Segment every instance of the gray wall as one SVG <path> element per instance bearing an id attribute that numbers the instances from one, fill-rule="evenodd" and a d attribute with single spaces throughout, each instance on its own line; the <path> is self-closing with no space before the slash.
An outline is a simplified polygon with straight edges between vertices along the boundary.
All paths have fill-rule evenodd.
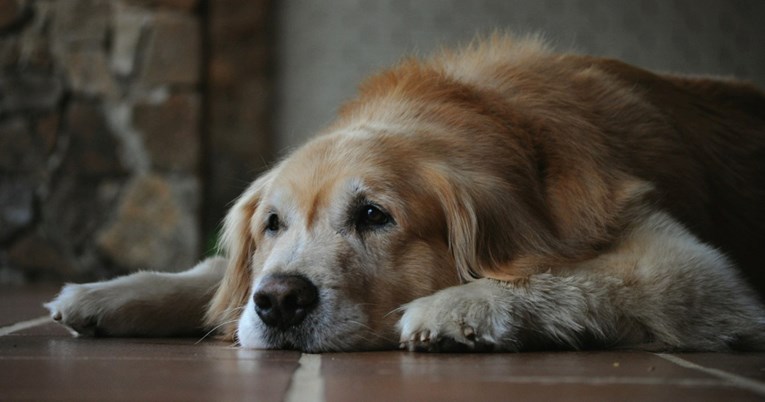
<path id="1" fill-rule="evenodd" d="M 574 49 L 580 52 L 616 57 L 640 66 L 662 71 L 733 76 L 753 80 L 765 88 L 765 0 L 642 0 L 626 1 L 566 0 L 379 0 L 335 0 L 329 1 L 287 0 L 277 4 L 277 68 L 276 131 L 278 148 L 283 149 L 297 145 L 330 121 L 339 104 L 353 95 L 357 83 L 365 76 L 396 61 L 406 54 L 426 54 L 439 46 L 463 43 L 478 34 L 500 29 L 516 32 L 542 32 L 560 49 Z"/>

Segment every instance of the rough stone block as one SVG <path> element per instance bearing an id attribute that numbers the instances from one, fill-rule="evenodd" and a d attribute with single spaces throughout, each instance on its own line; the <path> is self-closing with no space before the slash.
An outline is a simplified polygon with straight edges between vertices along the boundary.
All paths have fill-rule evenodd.
<path id="1" fill-rule="evenodd" d="M 0 0 L 0 33 L 11 31 L 17 29 L 24 24 L 24 21 L 28 20 L 30 13 L 29 9 L 17 0 Z"/>
<path id="2" fill-rule="evenodd" d="M 67 73 L 68 83 L 69 87 L 74 91 L 89 95 L 97 95 L 114 98 L 117 95 L 118 89 L 115 81 L 111 74 L 105 53 L 99 49 L 77 49 L 64 52 L 61 57 L 61 61 Z"/>
<path id="3" fill-rule="evenodd" d="M 16 20 L 20 16 L 21 12 L 21 8 L 16 0 L 0 0 L 0 31 L 4 30 Z"/>
<path id="4" fill-rule="evenodd" d="M 31 2 L 27 1 L 32 18 L 24 27 L 18 36 L 12 38 L 18 47 L 18 56 L 17 63 L 19 67 L 25 70 L 31 70 L 44 71 L 53 76 L 53 64 L 52 43 L 49 32 L 53 13 L 52 11 L 53 7 L 52 3 L 39 1 Z"/>
<path id="5" fill-rule="evenodd" d="M 0 113 L 7 112 L 14 112 L 32 110 L 49 110 L 55 108 L 62 96 L 63 92 L 63 85 L 56 77 L 42 72 L 22 71 L 10 71 L 0 73 Z"/>
<path id="6" fill-rule="evenodd" d="M 17 64 L 25 69 L 33 68 L 41 71 L 45 71 L 52 75 L 53 63 L 53 59 L 48 38 L 44 36 L 30 34 L 26 34 L 21 37 L 19 44 L 19 55 Z"/>
<path id="7" fill-rule="evenodd" d="M 123 7 L 117 10 L 113 18 L 113 39 L 111 51 L 111 66 L 113 71 L 118 75 L 127 76 L 134 72 L 137 54 L 138 45 L 145 27 L 150 19 L 150 13 L 143 11 L 138 11 L 132 8 Z"/>
<path id="8" fill-rule="evenodd" d="M 20 118 L 14 118 L 0 123 L 0 172 L 11 173 L 19 173 L 31 176 L 41 177 L 45 170 L 46 164 L 46 151 L 45 146 L 36 135 L 32 134 L 26 121 Z"/>
<path id="9" fill-rule="evenodd" d="M 141 81 L 148 86 L 154 86 L 170 84 L 194 84 L 198 82 L 199 76 L 201 51 L 200 32 L 199 22 L 192 16 L 172 13 L 158 13 L 154 18 L 145 53 L 141 76 Z"/>
<path id="10" fill-rule="evenodd" d="M 111 216 L 116 206 L 120 187 L 123 182 L 118 180 L 101 180 L 69 174 L 62 174 L 60 178 L 51 185 L 50 192 L 41 202 L 42 220 L 39 226 L 41 231 L 61 245 L 62 249 L 73 255 L 80 255 L 86 253 L 88 249 L 93 247 L 94 238 L 99 229 L 103 227 Z"/>
<path id="11" fill-rule="evenodd" d="M 11 176 L 0 173 L 0 243 L 4 242 L 20 230 L 26 227 L 32 223 L 34 218 L 34 195 L 35 185 L 34 181 L 27 177 L 19 176 Z"/>
<path id="12" fill-rule="evenodd" d="M 134 127 L 141 133 L 143 141 L 152 161 L 152 165 L 161 170 L 181 171 L 193 174 L 198 169 L 200 147 L 199 128 L 199 119 L 200 105 L 199 98 L 194 94 L 178 94 L 171 96 L 163 102 L 157 105 L 145 103 L 136 105 L 133 113 Z"/>
<path id="13" fill-rule="evenodd" d="M 166 8 L 173 8 L 171 9 L 190 11 L 194 9 L 197 6 L 198 2 L 197 0 L 124 0 L 126 3 L 138 6 L 149 8 L 161 7 Z"/>
<path id="14" fill-rule="evenodd" d="M 54 151 L 58 138 L 58 132 L 60 125 L 60 114 L 56 112 L 52 112 L 38 116 L 34 123 L 34 131 L 36 135 L 40 140 L 40 144 L 45 155 L 50 156 Z"/>
<path id="15" fill-rule="evenodd" d="M 8 253 L 9 261 L 11 265 L 22 269 L 25 277 L 39 280 L 65 277 L 72 278 L 75 270 L 72 260 L 67 254 L 64 246 L 46 236 L 42 233 L 35 232 L 25 236 L 11 246 Z"/>
<path id="16" fill-rule="evenodd" d="M 6 38 L 4 39 L 0 38 L 0 68 L 6 69 L 11 66 L 14 66 L 18 63 L 20 55 L 19 42 L 13 38 Z"/>
<path id="17" fill-rule="evenodd" d="M 79 46 L 87 45 L 96 46 L 105 44 L 108 26 L 110 21 L 111 5 L 110 0 L 57 0 L 53 10 L 52 37 L 60 47 Z"/>
<path id="18" fill-rule="evenodd" d="M 63 161 L 63 168 L 66 173 L 89 177 L 108 176 L 119 176 L 128 173 L 120 160 L 117 149 L 119 145 L 106 122 L 100 106 L 82 102 L 72 102 L 67 113 L 67 126 L 66 133 L 69 138 L 69 147 Z"/>
<path id="19" fill-rule="evenodd" d="M 137 177 L 129 184 L 119 205 L 116 217 L 98 236 L 97 243 L 100 251 L 121 266 L 131 270 L 148 269 L 167 271 L 178 271 L 188 269 L 198 259 L 199 235 L 197 216 L 199 193 L 199 187 L 196 179 L 172 179 L 158 175 L 151 174 Z"/>

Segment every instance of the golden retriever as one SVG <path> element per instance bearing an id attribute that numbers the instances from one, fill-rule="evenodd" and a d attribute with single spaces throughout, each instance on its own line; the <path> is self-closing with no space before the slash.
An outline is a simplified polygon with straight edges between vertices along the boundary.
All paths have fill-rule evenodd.
<path id="1" fill-rule="evenodd" d="M 540 40 L 496 36 L 454 52 L 445 51 L 427 60 L 407 60 L 363 83 L 358 98 L 343 106 L 335 123 L 254 182 L 237 201 L 225 219 L 222 241 L 227 253 L 179 274 L 144 272 L 105 282 L 67 286 L 48 306 L 54 319 L 82 334 L 117 336 L 173 336 L 213 330 L 247 348 L 297 349 L 311 352 L 403 348 L 414 351 L 514 351 L 545 348 L 628 348 L 658 350 L 699 350 L 762 349 L 765 344 L 765 311 L 752 285 L 762 290 L 765 267 L 765 95 L 752 85 L 732 80 L 659 75 L 614 60 L 551 52 Z"/>

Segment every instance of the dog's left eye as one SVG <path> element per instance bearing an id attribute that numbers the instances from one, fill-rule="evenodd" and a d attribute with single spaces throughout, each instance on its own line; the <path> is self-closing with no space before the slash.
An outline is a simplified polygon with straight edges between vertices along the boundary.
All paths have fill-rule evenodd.
<path id="1" fill-rule="evenodd" d="M 372 205 L 364 205 L 359 209 L 356 221 L 356 225 L 358 229 L 366 229 L 378 227 L 391 223 L 392 219 L 389 215 L 384 212 L 377 207 Z"/>
<path id="2" fill-rule="evenodd" d="M 275 232 L 279 230 L 281 225 L 281 223 L 278 215 L 274 213 L 273 213 L 269 215 L 266 226 L 266 230 L 271 232 Z"/>

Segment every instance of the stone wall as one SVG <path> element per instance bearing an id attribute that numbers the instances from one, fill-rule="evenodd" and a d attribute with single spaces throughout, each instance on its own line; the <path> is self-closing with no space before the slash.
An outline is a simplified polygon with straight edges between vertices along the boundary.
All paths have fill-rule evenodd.
<path id="1" fill-rule="evenodd" d="M 195 0 L 0 0 L 0 283 L 50 279 L 87 280 L 142 269 L 181 270 L 196 262 L 202 250 L 200 233 L 202 85 L 202 6 Z"/>

